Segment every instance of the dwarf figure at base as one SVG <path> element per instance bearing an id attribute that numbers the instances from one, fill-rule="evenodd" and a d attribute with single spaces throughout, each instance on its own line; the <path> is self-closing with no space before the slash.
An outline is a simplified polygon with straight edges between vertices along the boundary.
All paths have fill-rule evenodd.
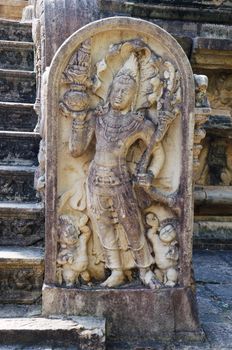
<path id="1" fill-rule="evenodd" d="M 88 270 L 88 265 L 87 244 L 91 234 L 90 228 L 86 225 L 88 221 L 88 217 L 84 213 L 79 221 L 79 225 L 78 227 L 74 224 L 74 220 L 71 216 L 63 215 L 59 217 L 59 238 L 60 248 L 57 260 L 58 264 L 62 267 L 58 270 L 59 272 L 58 281 L 61 285 L 63 280 L 66 284 L 66 286 L 70 287 L 79 282 L 79 276 L 86 282 L 90 282 L 90 276 Z"/>
<path id="2" fill-rule="evenodd" d="M 176 232 L 174 228 L 171 224 L 167 224 L 159 229 L 160 225 L 157 216 L 153 213 L 148 213 L 146 216 L 146 220 L 147 224 L 151 227 L 147 232 L 147 236 L 152 245 L 155 256 L 155 263 L 157 267 L 155 270 L 155 274 L 160 281 L 164 283 L 164 285 L 169 287 L 173 287 L 177 284 L 178 275 L 176 269 L 177 264 L 179 256 L 178 252 L 176 236 Z"/>

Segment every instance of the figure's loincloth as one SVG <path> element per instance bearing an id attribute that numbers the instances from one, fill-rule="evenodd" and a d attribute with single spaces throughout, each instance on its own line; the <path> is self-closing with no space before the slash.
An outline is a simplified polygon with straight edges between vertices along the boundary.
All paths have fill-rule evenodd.
<path id="1" fill-rule="evenodd" d="M 110 251 L 121 250 L 122 265 L 125 270 L 134 267 L 148 268 L 154 261 L 150 253 L 149 248 L 144 233 L 141 216 L 131 180 L 126 164 L 120 167 L 111 168 L 101 167 L 92 162 L 89 173 L 87 187 L 88 185 L 87 196 L 88 208 L 91 219 L 97 231 L 102 246 L 108 257 Z M 113 264 L 108 261 L 106 265 L 110 268 L 117 268 Z M 121 266 L 120 263 L 117 267 Z"/>
<path id="2" fill-rule="evenodd" d="M 116 213 L 122 218 L 127 216 L 136 215 L 138 208 L 137 201 L 134 193 L 131 179 L 126 164 L 121 165 L 117 167 L 105 167 L 99 166 L 94 162 L 91 163 L 88 179 L 89 208 L 96 216 L 109 215 L 112 217 L 112 213 L 115 213 L 112 223 L 117 223 Z"/>

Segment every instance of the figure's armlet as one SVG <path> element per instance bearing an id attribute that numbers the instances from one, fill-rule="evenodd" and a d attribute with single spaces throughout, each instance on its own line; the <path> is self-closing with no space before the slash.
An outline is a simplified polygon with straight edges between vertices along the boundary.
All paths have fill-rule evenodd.
<path id="1" fill-rule="evenodd" d="M 152 173 L 155 179 L 157 177 L 163 166 L 165 161 L 165 154 L 164 149 L 161 142 L 160 142 L 154 146 L 152 153 L 152 157 L 150 163 L 148 167 L 148 171 L 152 172 Z"/>

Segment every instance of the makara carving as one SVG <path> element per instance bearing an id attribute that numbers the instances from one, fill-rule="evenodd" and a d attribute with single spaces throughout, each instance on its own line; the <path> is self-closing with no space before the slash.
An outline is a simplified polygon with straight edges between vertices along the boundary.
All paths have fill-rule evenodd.
<path id="1" fill-rule="evenodd" d="M 153 289 L 165 286 L 174 287 L 178 282 L 178 271 L 179 257 L 178 238 L 179 234 L 177 201 L 178 175 L 172 174 L 175 164 L 171 154 L 172 142 L 178 139 L 172 126 L 181 116 L 181 82 L 180 73 L 174 63 L 159 56 L 142 40 L 129 40 L 111 45 L 106 55 L 96 62 L 92 62 L 92 47 L 90 38 L 82 43 L 69 62 L 63 74 L 63 88 L 60 103 L 61 123 L 70 130 L 68 150 L 70 162 L 65 174 L 74 179 L 70 188 L 63 186 L 61 178 L 59 197 L 59 235 L 57 263 L 57 281 L 68 286 L 83 283 L 94 283 L 100 280 L 102 287 L 115 287 L 129 282 L 137 276 L 143 284 Z"/>

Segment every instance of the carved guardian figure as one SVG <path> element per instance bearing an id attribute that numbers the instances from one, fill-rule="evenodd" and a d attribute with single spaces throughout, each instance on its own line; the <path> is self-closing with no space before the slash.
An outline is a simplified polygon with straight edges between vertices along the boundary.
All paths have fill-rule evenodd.
<path id="1" fill-rule="evenodd" d="M 65 79 L 71 82 L 71 88 L 65 94 L 60 106 L 64 117 L 72 117 L 72 127 L 69 142 L 69 150 L 73 157 L 78 158 L 87 152 L 95 136 L 95 153 L 86 175 L 87 191 L 87 213 L 90 218 L 93 229 L 99 239 L 104 257 L 105 267 L 111 270 L 111 275 L 101 284 L 105 287 L 117 287 L 126 281 L 127 277 L 131 275 L 131 269 L 138 268 L 140 281 L 151 288 L 160 288 L 161 284 L 152 269 L 155 259 L 145 234 L 144 221 L 142 217 L 140 198 L 135 194 L 140 190 L 144 195 L 157 197 L 165 202 L 166 196 L 154 188 L 151 195 L 150 190 L 152 182 L 158 175 L 165 162 L 165 153 L 161 142 L 167 131 L 169 126 L 179 113 L 178 104 L 180 100 L 179 77 L 173 65 L 169 61 L 164 62 L 156 55 L 141 41 L 137 40 L 114 45 L 109 51 L 108 57 L 97 63 L 93 87 L 90 83 L 90 67 L 91 47 L 90 42 L 83 43 L 78 52 L 71 61 L 64 75 Z M 142 141 L 146 151 L 140 155 L 135 170 L 131 171 L 127 159 L 128 153 L 138 141 Z M 111 82 L 103 77 L 104 66 L 109 69 L 107 61 L 111 57 L 119 56 L 126 53 L 126 59 L 122 60 L 122 64 L 117 64 Z M 90 96 L 93 92 L 97 96 L 105 95 L 103 99 L 94 109 L 90 108 Z M 126 242 L 126 248 L 121 246 L 120 241 Z M 154 107 L 152 113 L 148 112 L 150 107 Z M 124 257 L 126 251 L 127 258 Z"/>

